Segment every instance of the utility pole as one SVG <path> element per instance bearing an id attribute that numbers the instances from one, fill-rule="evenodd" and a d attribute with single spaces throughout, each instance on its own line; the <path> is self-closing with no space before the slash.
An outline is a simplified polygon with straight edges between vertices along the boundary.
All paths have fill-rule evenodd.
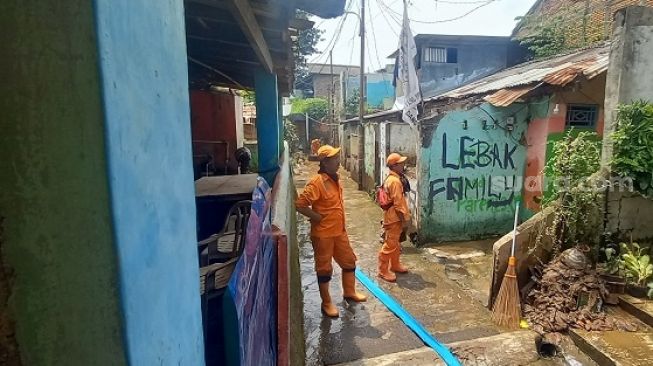
<path id="1" fill-rule="evenodd" d="M 327 120 L 331 123 L 333 119 L 333 96 L 334 92 L 333 77 L 333 67 L 332 54 L 332 50 L 330 50 L 329 53 L 330 65 L 329 80 L 330 80 L 329 84 L 329 88 L 328 92 L 329 96 L 328 103 L 328 107 Z"/>
<path id="2" fill-rule="evenodd" d="M 359 190 L 364 190 L 363 180 L 364 174 L 365 136 L 365 132 L 363 123 L 365 111 L 366 99 L 365 66 L 365 4 L 366 0 L 361 0 L 360 23 L 360 72 L 359 101 L 359 120 L 360 124 L 359 145 L 359 183 L 358 181 Z"/>

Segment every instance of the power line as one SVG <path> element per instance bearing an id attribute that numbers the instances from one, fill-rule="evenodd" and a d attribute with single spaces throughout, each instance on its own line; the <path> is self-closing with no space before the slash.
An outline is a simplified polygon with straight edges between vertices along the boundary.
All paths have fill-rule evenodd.
<path id="1" fill-rule="evenodd" d="M 379 18 L 377 17 L 382 16 L 387 24 L 389 29 L 398 37 L 399 37 L 399 33 L 395 31 L 391 23 L 387 17 L 381 5 L 384 5 L 378 0 L 377 1 L 377 2 L 380 6 L 378 7 L 379 11 L 379 13 L 374 19 Z"/>
<path id="2" fill-rule="evenodd" d="M 349 0 L 345 9 L 345 13 L 342 17 L 338 26 L 338 28 L 325 50 L 318 58 L 319 59 L 326 55 L 335 48 L 336 45 L 339 40 L 347 18 L 347 14 L 346 13 L 350 11 L 353 4 L 354 0 Z M 326 65 L 324 63 L 318 72 L 321 72 Z"/>
<path id="3" fill-rule="evenodd" d="M 468 5 L 479 4 L 487 2 L 487 0 L 479 0 L 461 1 L 441 0 L 435 0 L 435 3 L 451 4 L 456 5 Z"/>
<path id="4" fill-rule="evenodd" d="M 387 11 L 387 16 L 395 22 L 401 29 L 402 25 L 402 21 L 396 17 L 401 17 L 401 15 L 396 12 L 387 5 L 381 0 L 378 0 L 379 5 Z"/>
<path id="5" fill-rule="evenodd" d="M 346 20 L 346 16 L 343 16 L 340 20 L 338 24 L 337 29 L 334 33 L 326 47 L 324 52 L 320 54 L 310 62 L 313 63 L 319 63 L 318 60 L 320 60 L 323 56 L 328 55 L 329 51 L 332 51 L 339 38 L 343 28 L 345 20 Z M 349 11 L 351 7 L 353 0 L 350 0 L 345 11 Z M 322 66 L 318 73 L 322 71 L 322 70 L 325 65 Z"/>
<path id="6" fill-rule="evenodd" d="M 408 18 L 411 22 L 423 24 L 436 24 L 450 22 L 454 21 L 459 20 L 477 11 L 478 10 L 495 2 L 499 0 L 485 0 L 479 5 L 459 16 L 452 18 L 441 20 L 430 21 L 426 21 Z M 401 17 L 402 15 L 397 12 L 389 7 L 387 5 L 383 4 L 386 9 L 390 12 L 395 14 L 397 16 Z M 382 4 L 382 0 L 378 0 L 381 2 Z"/>
<path id="7" fill-rule="evenodd" d="M 385 63 L 381 63 L 381 62 L 378 51 L 378 45 L 375 33 L 374 23 L 372 15 L 372 8 L 371 6 L 369 7 L 370 11 L 370 19 L 371 17 L 370 25 L 372 36 L 372 38 L 374 42 L 374 48 L 376 56 L 376 59 L 379 66 L 379 69 L 385 69 Z M 383 72 L 383 78 L 385 82 L 385 76 Z"/>

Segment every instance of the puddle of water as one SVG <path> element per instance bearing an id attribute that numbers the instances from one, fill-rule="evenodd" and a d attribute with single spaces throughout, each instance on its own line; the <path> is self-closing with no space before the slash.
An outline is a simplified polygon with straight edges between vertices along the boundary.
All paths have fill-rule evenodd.
<path id="1" fill-rule="evenodd" d="M 421 248 L 417 248 L 405 243 L 402 252 L 402 259 L 411 270 L 409 274 L 399 276 L 396 284 L 379 283 L 381 287 L 395 298 L 441 341 L 450 342 L 479 338 L 499 333 L 497 329 L 489 319 L 489 312 L 481 305 L 487 296 L 493 239 L 435 247 L 457 258 L 440 259 Z M 341 301 L 340 274 L 338 267 L 334 263 L 334 275 L 331 286 L 331 294 L 342 316 L 336 319 L 322 318 L 309 234 L 311 225 L 299 214 L 298 219 L 298 236 L 300 248 L 300 260 L 304 298 L 304 317 L 306 337 L 306 366 L 329 364 L 334 352 L 350 353 L 351 359 L 368 357 L 367 351 L 376 347 L 383 354 L 401 351 L 396 344 L 417 338 L 378 302 L 372 299 L 363 304 L 349 304 Z M 381 210 L 373 204 L 367 194 L 356 190 L 355 183 L 348 179 L 342 179 L 345 186 L 347 224 L 351 242 L 359 259 L 358 266 L 373 278 L 376 273 L 376 254 L 381 244 L 379 240 Z M 565 347 L 566 354 L 552 359 L 541 359 L 532 365 L 555 366 L 597 365 L 574 347 L 572 342 L 572 348 Z M 316 170 L 309 166 L 300 170 L 296 179 L 297 189 L 303 188 L 303 181 Z M 405 345 L 404 350 L 423 346 L 418 340 L 412 345 Z M 398 324 L 393 328 L 385 325 L 393 323 Z M 460 287 L 466 288 L 467 295 Z"/>

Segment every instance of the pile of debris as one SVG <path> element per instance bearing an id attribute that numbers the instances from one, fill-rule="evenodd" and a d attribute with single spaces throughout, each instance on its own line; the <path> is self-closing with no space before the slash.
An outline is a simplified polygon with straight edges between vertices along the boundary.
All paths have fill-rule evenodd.
<path id="1" fill-rule="evenodd" d="M 637 331 L 637 326 L 614 318 L 607 315 L 603 308 L 604 303 L 609 294 L 603 281 L 595 271 L 591 269 L 585 254 L 576 247 L 563 252 L 548 264 L 544 269 L 536 287 L 529 294 L 525 300 L 524 312 L 533 330 L 541 334 L 552 332 L 562 332 L 571 327 L 593 331 L 617 330 L 630 331 Z"/>

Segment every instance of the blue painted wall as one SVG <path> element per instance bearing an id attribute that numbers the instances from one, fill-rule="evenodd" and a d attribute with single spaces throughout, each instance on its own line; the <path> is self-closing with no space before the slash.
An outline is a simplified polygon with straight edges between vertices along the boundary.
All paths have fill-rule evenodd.
<path id="1" fill-rule="evenodd" d="M 367 105 L 372 108 L 385 109 L 392 106 L 394 101 L 395 91 L 394 87 L 392 84 L 392 75 L 384 74 L 373 74 L 368 77 L 367 84 Z"/>
<path id="2" fill-rule="evenodd" d="M 274 182 L 274 178 L 279 169 L 279 158 L 281 150 L 281 142 L 283 138 L 283 125 L 281 122 L 280 101 L 278 93 L 277 79 L 275 74 L 270 74 L 261 69 L 256 72 L 255 82 L 257 121 L 258 163 L 258 171 L 261 176 L 265 178 L 267 182 Z"/>
<path id="3" fill-rule="evenodd" d="M 375 73 L 373 74 L 366 74 L 366 88 L 367 96 L 366 96 L 368 108 L 379 109 L 387 109 L 391 108 L 394 102 L 395 94 L 395 87 L 392 85 L 393 75 L 389 73 Z M 346 95 L 351 96 L 354 92 L 354 91 L 359 89 L 360 84 L 360 80 L 359 76 L 350 76 L 347 81 L 346 86 L 347 88 Z"/>
<path id="4" fill-rule="evenodd" d="M 192 163 L 190 121 L 183 0 L 158 1 L 134 0 L 97 1 L 95 7 L 105 117 L 106 147 L 109 170 L 109 185 L 120 274 L 120 292 L 129 364 L 135 365 L 204 365 L 196 245 L 194 194 Z"/>
<path id="5" fill-rule="evenodd" d="M 495 108 L 487 103 L 467 110 L 459 109 L 449 111 L 436 125 L 422 129 L 422 147 L 421 151 L 419 195 L 421 211 L 419 227 L 421 241 L 445 241 L 468 240 L 503 234 L 511 230 L 513 221 L 515 205 L 520 198 L 526 158 L 525 135 L 529 113 L 529 105 L 515 104 L 507 108 Z M 515 117 L 514 130 L 508 132 L 505 128 L 508 117 Z M 483 128 L 483 121 L 487 121 L 487 128 Z M 463 127 L 467 120 L 467 130 Z M 497 125 L 495 129 L 493 119 Z"/>

